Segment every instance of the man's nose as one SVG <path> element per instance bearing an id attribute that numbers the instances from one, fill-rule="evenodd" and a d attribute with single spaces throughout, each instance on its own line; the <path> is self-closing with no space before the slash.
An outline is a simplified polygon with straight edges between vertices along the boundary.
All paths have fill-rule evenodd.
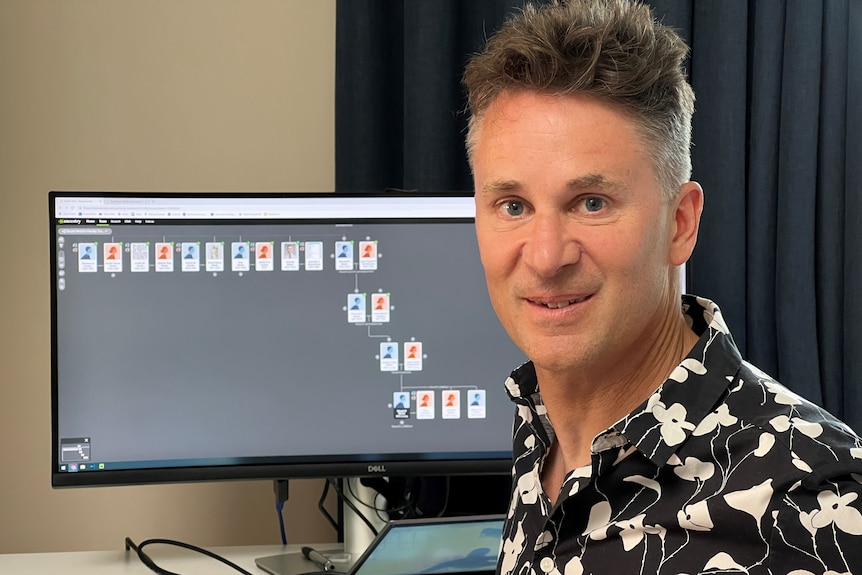
<path id="1" fill-rule="evenodd" d="M 567 266 L 578 262 L 581 252 L 581 248 L 575 237 L 573 225 L 564 214 L 553 214 L 541 215 L 537 214 L 530 223 L 527 239 L 524 244 L 522 258 L 525 264 L 541 277 L 553 277 L 562 269 Z"/>

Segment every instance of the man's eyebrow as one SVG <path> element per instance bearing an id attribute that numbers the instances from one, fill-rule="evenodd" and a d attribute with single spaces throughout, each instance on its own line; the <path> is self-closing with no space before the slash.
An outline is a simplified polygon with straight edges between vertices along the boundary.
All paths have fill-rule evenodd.
<path id="1" fill-rule="evenodd" d="M 513 180 L 496 180 L 483 185 L 480 191 L 482 195 L 499 195 L 516 191 L 522 189 L 522 185 L 518 182 Z"/>
<path id="2" fill-rule="evenodd" d="M 627 186 L 621 182 L 611 180 L 601 174 L 591 173 L 572 179 L 567 183 L 567 187 L 573 191 L 600 191 L 623 190 L 627 189 Z"/>

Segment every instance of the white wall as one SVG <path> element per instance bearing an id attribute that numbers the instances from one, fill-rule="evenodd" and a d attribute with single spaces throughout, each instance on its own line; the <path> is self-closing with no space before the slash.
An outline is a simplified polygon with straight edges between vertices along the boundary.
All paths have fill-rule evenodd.
<path id="1" fill-rule="evenodd" d="M 279 542 L 270 482 L 250 482 L 55 490 L 50 488 L 50 381 L 47 194 L 49 190 L 316 191 L 334 188 L 334 86 L 335 0 L 0 0 L 0 442 L 0 553 L 121 548 L 124 536 L 177 538 L 204 546 Z M 334 533 L 316 511 L 321 481 L 295 481 L 285 511 L 289 539 L 294 542 L 334 540 Z"/>

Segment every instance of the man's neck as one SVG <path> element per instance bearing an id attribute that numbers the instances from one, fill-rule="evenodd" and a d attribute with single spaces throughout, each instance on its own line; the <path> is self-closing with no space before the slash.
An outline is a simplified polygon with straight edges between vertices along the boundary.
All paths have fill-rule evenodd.
<path id="1" fill-rule="evenodd" d="M 624 358 L 616 358 L 605 365 L 595 366 L 575 372 L 558 373 L 545 371 L 536 366 L 536 374 L 543 400 L 554 428 L 557 442 L 556 449 L 560 451 L 566 472 L 590 462 L 592 440 L 644 402 L 667 378 L 699 339 L 688 327 L 678 309 L 658 322 L 649 338 Z"/>

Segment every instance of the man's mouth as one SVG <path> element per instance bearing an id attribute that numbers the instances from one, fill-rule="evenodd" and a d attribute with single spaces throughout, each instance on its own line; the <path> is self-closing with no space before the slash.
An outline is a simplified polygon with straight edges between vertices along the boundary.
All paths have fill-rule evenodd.
<path id="1" fill-rule="evenodd" d="M 587 300 L 591 296 L 586 296 L 568 300 L 552 301 L 528 300 L 535 304 L 541 305 L 549 309 L 561 309 Z"/>

